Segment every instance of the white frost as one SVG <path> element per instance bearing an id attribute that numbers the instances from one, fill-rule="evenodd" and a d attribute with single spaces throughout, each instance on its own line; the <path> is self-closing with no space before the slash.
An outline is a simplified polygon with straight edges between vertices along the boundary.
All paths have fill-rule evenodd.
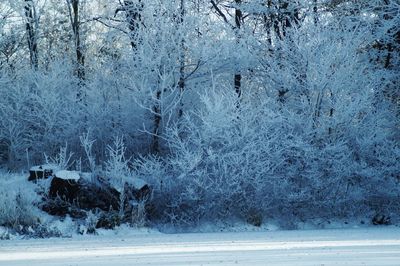
<path id="1" fill-rule="evenodd" d="M 143 187 L 147 185 L 147 184 L 148 183 L 143 180 L 139 178 L 132 178 L 134 179 L 129 182 L 134 186 L 135 189 L 139 190 L 143 188 Z"/>
<path id="2" fill-rule="evenodd" d="M 76 181 L 80 179 L 80 175 L 78 171 L 74 171 L 60 170 L 62 171 L 57 171 L 55 175 L 56 177 L 67 180 L 76 180 Z"/>
<path id="3" fill-rule="evenodd" d="M 39 171 L 48 170 L 52 170 L 53 172 L 58 170 L 60 168 L 57 165 L 53 164 L 44 164 L 42 165 L 34 166 L 30 168 L 30 171 L 36 171 L 34 172 Z"/>

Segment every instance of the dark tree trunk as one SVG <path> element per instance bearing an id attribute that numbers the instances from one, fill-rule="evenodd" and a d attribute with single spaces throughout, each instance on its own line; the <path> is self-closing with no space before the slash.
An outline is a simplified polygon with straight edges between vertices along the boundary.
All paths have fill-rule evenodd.
<path id="1" fill-rule="evenodd" d="M 80 13 L 79 6 L 79 0 L 72 0 L 72 9 L 73 13 L 72 18 L 72 25 L 74 34 L 75 42 L 76 53 L 77 67 L 77 75 L 80 80 L 83 81 L 85 80 L 85 70 L 84 66 L 85 62 L 85 58 L 81 41 L 80 30 L 79 11 Z"/>
<path id="2" fill-rule="evenodd" d="M 242 76 L 239 72 L 238 74 L 235 74 L 234 79 L 235 92 L 237 93 L 238 97 L 241 97 L 241 84 Z"/>
<path id="3" fill-rule="evenodd" d="M 389 43 L 387 46 L 387 53 L 385 61 L 384 68 L 386 69 L 390 68 L 391 64 L 391 60 L 393 51 L 393 47 L 392 43 Z"/>
<path id="4" fill-rule="evenodd" d="M 34 9 L 34 5 L 32 1 L 33 0 L 25 0 L 25 6 L 26 28 L 27 34 L 29 53 L 30 51 L 30 63 L 33 69 L 38 69 L 38 55 L 37 34 L 37 28 L 36 30 L 37 20 L 36 13 Z"/>
<path id="5" fill-rule="evenodd" d="M 313 12 L 314 18 L 313 16 L 314 22 L 314 24 L 317 25 L 318 23 L 319 18 L 318 17 L 318 0 L 314 0 Z"/>
<path id="6" fill-rule="evenodd" d="M 179 59 L 180 63 L 179 76 L 179 80 L 178 84 L 180 93 L 180 105 L 178 113 L 179 117 L 182 117 L 183 113 L 183 99 L 182 99 L 185 88 L 185 40 L 183 36 L 181 37 L 180 46 L 180 57 Z M 180 0 L 180 17 L 179 22 L 181 26 L 182 26 L 184 22 L 185 10 L 184 0 Z"/>
<path id="7" fill-rule="evenodd" d="M 153 108 L 154 116 L 154 122 L 153 137 L 152 148 L 152 152 L 156 154 L 160 152 L 159 133 L 161 122 L 162 117 L 161 116 L 161 108 L 160 104 L 161 98 L 161 89 L 159 89 L 156 93 L 156 102 Z"/>
<path id="8" fill-rule="evenodd" d="M 266 4 L 266 5 L 268 11 L 268 13 L 264 13 L 263 16 L 264 29 L 265 29 L 267 36 L 267 40 L 270 46 L 271 44 L 272 46 L 271 26 L 272 28 L 272 17 L 270 13 L 271 11 L 272 4 L 272 0 L 268 0 Z"/>
<path id="9" fill-rule="evenodd" d="M 242 2 L 241 0 L 235 0 L 236 6 L 237 4 L 235 11 L 235 21 L 236 33 L 237 43 L 241 42 L 240 41 L 241 36 L 240 35 L 240 30 L 242 25 L 243 19 L 243 14 L 240 8 L 240 6 Z M 237 94 L 239 99 L 241 97 L 242 91 L 241 80 L 242 82 L 242 76 L 240 72 L 241 71 L 236 70 L 236 72 L 234 76 L 234 85 L 235 91 Z"/>
<path id="10" fill-rule="evenodd" d="M 75 46 L 76 66 L 75 71 L 79 81 L 79 89 L 77 93 L 77 100 L 80 102 L 84 102 L 85 97 L 85 93 L 83 89 L 85 81 L 85 57 L 82 43 L 81 39 L 80 24 L 80 6 L 79 8 L 80 0 L 67 0 L 70 19 L 70 21 L 73 33 L 73 38 Z"/>
<path id="11" fill-rule="evenodd" d="M 231 24 L 228 19 L 228 18 L 218 6 L 218 5 L 215 1 L 211 0 L 210 2 L 217 13 L 224 21 L 226 23 L 235 31 L 236 39 L 236 41 L 238 45 L 240 44 L 241 34 L 240 30 L 242 26 L 244 17 L 241 8 L 242 0 L 235 0 L 235 17 L 234 15 L 235 20 L 235 24 Z M 235 69 L 234 77 L 233 79 L 235 92 L 237 93 L 239 99 L 241 97 L 242 91 L 242 75 L 239 69 Z M 237 106 L 239 107 L 239 102 L 238 100 Z"/>
<path id="12" fill-rule="evenodd" d="M 138 32 L 139 28 L 142 23 L 142 16 L 141 14 L 145 5 L 142 2 L 142 0 L 138 0 L 138 4 L 134 4 L 133 1 L 129 0 L 125 0 L 124 3 L 124 7 L 116 11 L 125 11 L 126 17 L 127 22 L 130 33 L 131 46 L 135 53 L 137 50 L 137 48 L 140 43 L 138 39 Z"/>

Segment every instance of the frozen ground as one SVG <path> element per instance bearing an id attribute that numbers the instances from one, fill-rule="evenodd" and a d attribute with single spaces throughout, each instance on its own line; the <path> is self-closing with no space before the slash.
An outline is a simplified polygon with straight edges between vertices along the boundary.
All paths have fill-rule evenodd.
<path id="1" fill-rule="evenodd" d="M 371 228 L 354 229 L 253 232 L 221 233 L 180 234 L 142 233 L 124 233 L 87 237 L 76 237 L 65 239 L 27 240 L 10 240 L 0 241 L 0 265 L 9 266 L 21 265 L 25 266 L 46 265 L 52 266 L 63 265 L 85 265 L 96 266 L 109 265 L 113 266 L 124 265 L 248 265 L 252 266 L 261 265 L 333 265 L 400 265 L 400 228 L 391 227 Z"/>

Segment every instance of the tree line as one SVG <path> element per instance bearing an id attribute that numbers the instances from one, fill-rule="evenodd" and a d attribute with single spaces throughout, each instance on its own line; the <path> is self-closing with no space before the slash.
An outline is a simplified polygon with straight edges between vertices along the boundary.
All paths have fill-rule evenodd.
<path id="1" fill-rule="evenodd" d="M 108 147 L 116 137 L 123 137 L 129 164 L 135 174 L 152 183 L 161 199 L 156 205 L 165 211 L 172 222 L 194 223 L 206 217 L 224 217 L 229 214 L 248 218 L 258 214 L 278 213 L 287 210 L 286 215 L 298 215 L 304 206 L 307 215 L 313 208 L 321 213 L 334 208 L 337 216 L 362 210 L 386 211 L 384 202 L 394 203 L 399 194 L 399 108 L 400 2 L 395 0 L 356 1 L 352 0 L 119 0 L 112 1 L 64 0 L 1 0 L 0 5 L 0 151 L 2 166 L 12 169 L 43 162 L 47 157 L 56 156 L 61 147 L 67 146 L 76 162 L 85 170 L 91 165 L 78 137 L 89 134 L 92 139 L 95 163 L 101 166 L 106 159 Z M 359 203 L 347 208 L 348 202 Z"/>

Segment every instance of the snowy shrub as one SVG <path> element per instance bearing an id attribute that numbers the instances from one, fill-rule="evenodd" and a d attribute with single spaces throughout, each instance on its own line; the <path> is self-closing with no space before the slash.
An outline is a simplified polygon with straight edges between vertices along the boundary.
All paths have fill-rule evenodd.
<path id="1" fill-rule="evenodd" d="M 95 142 L 95 140 L 91 139 L 89 132 L 85 133 L 79 137 L 81 145 L 84 151 L 84 153 L 88 163 L 86 164 L 88 165 L 87 169 L 89 169 L 91 173 L 92 177 L 92 181 L 94 175 L 97 174 L 96 171 L 96 158 L 94 154 L 93 153 L 93 145 Z M 82 165 L 79 166 L 82 168 Z M 78 169 L 81 170 L 83 169 Z"/>
<path id="2" fill-rule="evenodd" d="M 48 158 L 46 155 L 46 163 L 53 166 L 54 167 L 58 170 L 66 170 L 71 168 L 74 163 L 72 160 L 73 154 L 74 153 L 68 152 L 68 145 L 66 144 L 65 146 L 61 146 L 58 153 L 52 158 Z"/>
<path id="3" fill-rule="evenodd" d="M 113 145 L 107 146 L 108 152 L 108 159 L 105 165 L 105 174 L 111 186 L 115 189 L 120 193 L 119 205 L 119 213 L 122 219 L 124 213 L 125 205 L 128 203 L 126 198 L 125 189 L 129 182 L 132 177 L 131 171 L 129 167 L 129 159 L 126 159 L 125 156 L 126 149 L 122 138 L 115 138 Z"/>
<path id="4" fill-rule="evenodd" d="M 4 143 L 7 148 L 6 158 L 9 166 L 13 168 L 40 162 L 43 160 L 43 154 L 54 155 L 58 152 L 59 147 L 65 145 L 65 143 L 72 143 L 78 129 L 79 131 L 79 125 L 72 121 L 78 121 L 77 116 L 79 107 L 74 101 L 74 82 L 66 75 L 69 74 L 56 66 L 55 65 L 53 70 L 46 72 L 38 72 L 28 71 L 20 76 L 13 77 L 7 74 L 5 76 L 0 87 L 0 113 L 2 118 L 0 122 L 0 143 Z"/>
<path id="5" fill-rule="evenodd" d="M 0 226 L 8 227 L 18 231 L 20 231 L 29 227 L 34 228 L 40 223 L 40 213 L 36 205 L 39 200 L 39 198 L 35 191 L 35 186 L 31 184 L 22 176 L 12 175 L 2 171 L 0 174 L 0 200 L 1 204 L 0 211 Z"/>
<path id="6" fill-rule="evenodd" d="M 100 74 L 87 81 L 86 103 L 77 100 L 78 80 L 70 75 L 72 66 L 65 62 L 53 62 L 47 70 L 21 72 L 16 75 L 4 72 L 0 73 L 0 114 L 2 118 L 0 122 L 0 160 L 10 168 L 17 169 L 26 166 L 43 163 L 44 154 L 50 157 L 57 156 L 60 148 L 68 144 L 69 151 L 74 154 L 70 161 L 77 161 L 81 158 L 87 159 L 86 145 L 82 145 L 80 136 L 89 131 L 91 140 L 96 140 L 91 147 L 91 160 L 97 160 L 103 162 L 107 159 L 107 146 L 111 144 L 116 136 L 124 135 L 126 146 L 130 155 L 136 152 L 145 153 L 148 149 L 149 137 L 147 132 L 143 132 L 143 127 L 152 128 L 151 107 L 151 102 L 147 108 L 138 103 L 149 97 L 148 92 L 139 91 L 135 94 L 127 87 L 131 81 L 131 77 L 117 80 L 109 75 L 100 76 Z M 84 168 L 93 171 L 94 162 L 90 161 L 87 166 L 84 161 Z M 114 79 L 115 83 L 115 87 L 110 87 Z M 114 90 L 118 91 L 117 95 Z"/>
<path id="7" fill-rule="evenodd" d="M 146 208 L 147 201 L 143 200 L 133 204 L 132 209 L 130 214 L 130 218 L 129 222 L 131 226 L 134 226 L 139 228 L 143 227 L 147 225 L 148 216 Z"/>
<path id="8" fill-rule="evenodd" d="M 140 162 L 137 172 L 152 175 L 151 168 L 157 169 L 155 176 L 162 172 L 163 187 L 154 198 L 156 207 L 171 224 L 193 226 L 203 221 L 238 217 L 256 225 L 266 217 L 278 217 L 284 220 L 303 219 L 322 217 L 346 217 L 379 210 L 374 209 L 390 205 L 385 211 L 393 212 L 399 209 L 398 199 L 400 195 L 399 178 L 399 147 L 393 135 L 395 117 L 383 107 L 371 112 L 375 98 L 374 90 L 368 86 L 359 88 L 358 93 L 334 85 L 341 100 L 334 101 L 326 100 L 327 107 L 321 105 L 322 113 L 313 119 L 313 103 L 302 102 L 303 106 L 286 104 L 266 98 L 260 98 L 259 94 L 248 94 L 238 109 L 236 94 L 227 90 L 215 91 L 202 96 L 203 107 L 185 116 L 184 121 L 167 131 L 171 154 L 161 162 L 155 157 Z M 342 76 L 348 83 L 353 77 Z M 309 94 L 320 97 L 314 90 Z M 328 108 L 332 108 L 336 111 L 331 115 Z M 160 180 L 152 181 L 161 186 Z"/>
<path id="9" fill-rule="evenodd" d="M 86 232 L 83 233 L 91 234 L 95 234 L 96 232 L 96 226 L 98 222 L 99 219 L 98 214 L 94 213 L 92 211 L 88 212 L 86 220 L 85 219 Z"/>
<path id="10" fill-rule="evenodd" d="M 108 159 L 105 164 L 105 173 L 111 184 L 117 191 L 123 193 L 126 182 L 127 184 L 132 177 L 132 174 L 129 166 L 130 160 L 125 158 L 126 154 L 126 149 L 122 138 L 116 137 L 112 145 L 107 146 L 108 154 Z"/>
<path id="11" fill-rule="evenodd" d="M 146 206 L 148 198 L 135 199 L 135 197 L 132 193 L 132 190 L 136 190 L 135 183 L 135 178 L 140 178 L 140 176 L 136 176 L 134 172 L 131 168 L 131 159 L 126 157 L 126 148 L 122 137 L 116 137 L 113 142 L 113 144 L 107 147 L 108 153 L 108 158 L 105 164 L 105 168 L 103 173 L 107 178 L 108 181 L 112 188 L 116 189 L 120 194 L 119 203 L 119 219 L 135 226 L 142 227 L 145 225 L 147 219 L 146 210 Z"/>
<path id="12" fill-rule="evenodd" d="M 7 228 L 0 227 L 0 240 L 9 240 L 11 239 L 11 235 Z"/>

